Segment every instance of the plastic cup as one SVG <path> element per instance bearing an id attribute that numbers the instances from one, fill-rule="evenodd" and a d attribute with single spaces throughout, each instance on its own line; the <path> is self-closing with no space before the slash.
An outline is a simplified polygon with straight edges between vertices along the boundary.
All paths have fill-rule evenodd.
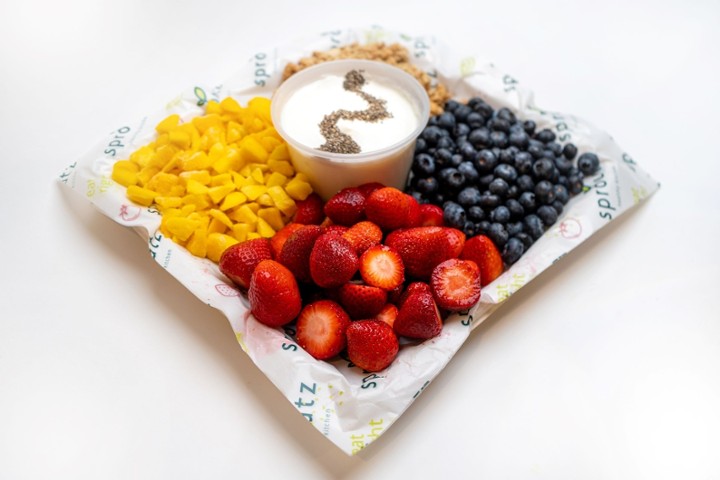
<path id="1" fill-rule="evenodd" d="M 377 182 L 400 189 L 404 189 L 413 159 L 416 139 L 427 123 L 429 111 L 429 99 L 424 88 L 414 77 L 398 68 L 382 62 L 362 60 L 339 60 L 322 63 L 300 71 L 281 84 L 273 96 L 271 110 L 274 127 L 287 143 L 290 157 L 295 169 L 308 177 L 315 191 L 326 200 L 343 188 L 371 182 Z M 411 105 L 416 115 L 416 127 L 409 133 L 401 133 L 398 138 L 390 138 L 390 142 L 384 147 L 352 154 L 328 152 L 318 149 L 319 145 L 307 145 L 290 135 L 283 123 L 283 109 L 288 101 L 298 89 L 331 75 L 342 77 L 351 70 L 360 70 L 368 83 L 376 82 L 401 94 Z M 328 113 L 344 106 L 328 104 Z M 317 102 L 329 102 L 320 96 Z"/>

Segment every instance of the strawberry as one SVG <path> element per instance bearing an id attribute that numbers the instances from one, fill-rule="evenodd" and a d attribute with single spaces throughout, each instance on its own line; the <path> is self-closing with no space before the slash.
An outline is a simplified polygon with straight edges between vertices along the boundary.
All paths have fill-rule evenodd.
<path id="1" fill-rule="evenodd" d="M 366 199 L 359 189 L 354 187 L 349 187 L 343 189 L 331 197 L 326 203 L 324 207 L 324 213 L 336 224 L 350 226 L 356 223 L 364 218 Z"/>
<path id="2" fill-rule="evenodd" d="M 277 327 L 287 324 L 296 318 L 302 307 L 302 301 L 297 282 L 291 271 L 277 261 L 271 260 L 263 260 L 257 265 L 252 274 L 248 291 L 248 296 L 251 312 L 259 322 L 271 327 Z"/>
<path id="3" fill-rule="evenodd" d="M 406 224 L 411 206 L 408 195 L 397 189 L 390 187 L 385 187 L 373 191 L 367 199 L 365 207 L 366 218 L 376 224 L 385 231 L 389 231 L 404 227 Z"/>
<path id="4" fill-rule="evenodd" d="M 478 235 L 467 240 L 460 255 L 461 259 L 471 260 L 475 262 L 480 270 L 481 286 L 486 286 L 498 277 L 502 273 L 504 268 L 501 254 L 493 242 L 486 236 L 482 235 Z"/>
<path id="5" fill-rule="evenodd" d="M 387 303 L 375 317 L 375 319 L 382 321 L 393 327 L 393 326 L 398 314 L 398 309 L 395 305 L 391 303 Z"/>
<path id="6" fill-rule="evenodd" d="M 248 289 L 252 273 L 256 266 L 263 260 L 272 259 L 272 251 L 270 242 L 265 238 L 258 238 L 232 245 L 225 250 L 220 257 L 219 264 L 220 271 L 237 285 L 243 289 Z"/>
<path id="7" fill-rule="evenodd" d="M 448 247 L 451 258 L 455 258 L 459 257 L 462 252 L 466 239 L 466 235 L 461 231 L 455 228 L 446 227 L 444 230 L 446 237 Z"/>
<path id="8" fill-rule="evenodd" d="M 349 316 L 340 305 L 330 300 L 319 300 L 305 306 L 298 317 L 296 327 L 296 339 L 298 344 L 312 356 L 319 360 L 329 359 L 339 354 L 346 347 L 346 331 L 351 322 Z"/>
<path id="9" fill-rule="evenodd" d="M 397 355 L 399 348 L 399 343 L 396 335 L 393 330 L 388 324 L 371 318 L 370 320 L 361 320 L 352 322 L 346 331 L 347 339 L 347 351 L 348 357 L 352 363 L 368 372 L 376 372 L 384 369 L 390 365 Z"/>
<path id="10" fill-rule="evenodd" d="M 370 182 L 357 186 L 358 190 L 367 198 L 376 190 L 386 186 L 378 182 Z"/>
<path id="11" fill-rule="evenodd" d="M 458 231 L 445 227 L 417 227 L 415 228 L 403 229 L 392 232 L 385 238 L 385 244 L 395 249 L 399 254 L 405 266 L 406 275 L 417 279 L 428 280 L 436 265 L 450 258 L 455 258 L 459 241 Z"/>
<path id="12" fill-rule="evenodd" d="M 296 201 L 297 210 L 293 217 L 293 222 L 296 223 L 310 225 L 317 225 L 321 224 L 325 217 L 324 210 L 323 212 L 324 203 L 320 196 L 316 193 L 312 192 L 305 200 Z"/>
<path id="13" fill-rule="evenodd" d="M 444 226 L 444 219 L 443 212 L 442 208 L 436 205 L 430 204 L 421 204 L 420 207 L 420 221 L 419 226 Z"/>
<path id="14" fill-rule="evenodd" d="M 347 226 L 331 224 L 329 224 L 322 227 L 324 228 L 323 233 L 326 234 L 333 234 L 342 235 L 350 229 Z"/>
<path id="15" fill-rule="evenodd" d="M 416 199 L 412 195 L 407 195 L 408 207 L 407 217 L 405 222 L 403 223 L 402 228 L 409 228 L 421 226 L 421 214 L 420 205 Z"/>
<path id="16" fill-rule="evenodd" d="M 473 260 L 449 259 L 439 264 L 432 272 L 430 286 L 434 299 L 439 307 L 451 311 L 459 311 L 468 309 L 477 303 L 481 295 L 481 278 L 480 269 Z"/>
<path id="17" fill-rule="evenodd" d="M 405 268 L 399 253 L 392 248 L 385 245 L 376 245 L 367 249 L 360 258 L 360 275 L 366 284 L 381 288 L 386 291 L 390 291 L 396 288 L 404 282 L 405 276 L 404 272 Z"/>
<path id="18" fill-rule="evenodd" d="M 375 224 L 369 221 L 361 221 L 350 227 L 343 235 L 351 244 L 355 249 L 357 254 L 360 255 L 369 248 L 380 243 L 383 236 L 382 230 Z"/>
<path id="19" fill-rule="evenodd" d="M 340 235 L 322 235 L 316 241 L 310 255 L 310 274 L 314 282 L 319 286 L 325 288 L 338 287 L 350 281 L 358 269 L 359 260 L 352 245 Z"/>
<path id="20" fill-rule="evenodd" d="M 310 255 L 317 238 L 323 233 L 323 229 L 319 226 L 315 225 L 306 225 L 291 234 L 285 242 L 277 260 L 289 269 L 300 282 L 308 282 L 312 281 L 309 264 Z"/>
<path id="21" fill-rule="evenodd" d="M 373 317 L 378 314 L 385 305 L 387 301 L 387 292 L 380 288 L 359 283 L 350 282 L 340 287 L 339 292 L 340 303 L 352 319 L 365 319 Z"/>
<path id="22" fill-rule="evenodd" d="M 393 328 L 397 335 L 417 339 L 428 339 L 436 336 L 442 331 L 442 319 L 437 305 L 434 299 L 430 287 L 426 284 L 421 282 L 417 282 L 408 286 L 408 291 L 398 311 L 397 317 L 394 323 Z"/>
<path id="23" fill-rule="evenodd" d="M 274 236 L 270 238 L 270 244 L 273 254 L 273 258 L 277 259 L 279 256 L 286 241 L 292 234 L 304 226 L 300 223 L 289 223 L 280 230 L 276 232 Z"/>

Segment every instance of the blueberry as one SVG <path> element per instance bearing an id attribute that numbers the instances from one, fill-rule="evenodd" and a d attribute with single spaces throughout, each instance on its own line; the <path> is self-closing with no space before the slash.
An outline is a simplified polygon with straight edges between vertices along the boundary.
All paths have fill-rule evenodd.
<path id="1" fill-rule="evenodd" d="M 565 187 L 567 188 L 565 189 L 569 188 L 569 184 L 568 177 L 564 175 L 559 175 L 557 181 L 556 179 L 556 183 Z"/>
<path id="2" fill-rule="evenodd" d="M 545 158 L 537 159 L 533 164 L 532 169 L 534 177 L 538 180 L 548 180 L 552 178 L 555 167 L 553 161 L 549 159 Z"/>
<path id="3" fill-rule="evenodd" d="M 490 213 L 490 218 L 492 222 L 495 222 L 505 224 L 509 221 L 511 216 L 510 211 L 506 206 L 501 205 L 493 209 Z"/>
<path id="4" fill-rule="evenodd" d="M 476 223 L 476 234 L 487 234 L 490 228 L 491 223 L 487 220 L 480 220 L 482 221 Z"/>
<path id="5" fill-rule="evenodd" d="M 490 119 L 487 123 L 488 128 L 494 131 L 499 131 L 505 133 L 509 132 L 510 126 L 510 122 L 502 118 L 497 117 Z"/>
<path id="6" fill-rule="evenodd" d="M 542 180 L 536 184 L 535 189 L 535 195 L 537 200 L 541 203 L 547 205 L 551 204 L 555 199 L 555 192 L 553 186 L 553 184 L 546 180 Z"/>
<path id="7" fill-rule="evenodd" d="M 464 161 L 459 164 L 457 168 L 465 177 L 467 182 L 473 184 L 477 182 L 479 178 L 479 174 L 476 169 L 472 162 Z"/>
<path id="8" fill-rule="evenodd" d="M 436 168 L 435 161 L 434 157 L 425 153 L 421 153 L 416 155 L 412 167 L 413 172 L 417 173 L 418 175 L 425 176 L 434 174 Z"/>
<path id="9" fill-rule="evenodd" d="M 435 204 L 436 205 L 443 205 L 446 200 L 447 195 L 440 191 L 438 191 L 431 195 L 431 203 Z"/>
<path id="10" fill-rule="evenodd" d="M 583 181 L 581 176 L 577 175 L 568 175 L 568 182 L 569 184 L 568 189 L 573 196 L 582 192 L 584 187 Z"/>
<path id="11" fill-rule="evenodd" d="M 436 148 L 440 149 L 441 148 L 447 149 L 452 151 L 456 148 L 456 144 L 450 137 L 446 136 L 444 136 L 439 139 L 436 144 Z"/>
<path id="12" fill-rule="evenodd" d="M 525 211 L 526 212 L 533 212 L 537 208 L 537 204 L 534 192 L 527 191 L 522 193 L 518 199 L 518 201 Z"/>
<path id="13" fill-rule="evenodd" d="M 416 186 L 417 191 L 425 194 L 429 194 L 434 192 L 438 190 L 439 186 L 438 182 L 436 178 L 431 176 L 432 177 L 422 178 L 417 181 Z"/>
<path id="14" fill-rule="evenodd" d="M 458 106 L 460 106 L 460 103 L 455 100 L 451 99 L 445 102 L 444 109 L 445 111 L 449 111 L 451 112 L 455 111 Z"/>
<path id="15" fill-rule="evenodd" d="M 581 154 L 577 161 L 578 168 L 583 174 L 587 176 L 592 175 L 598 171 L 599 167 L 599 159 L 597 155 L 590 152 L 585 153 Z"/>
<path id="16" fill-rule="evenodd" d="M 552 161 L 554 161 L 555 157 L 556 156 L 554 152 L 549 149 L 545 148 L 542 153 L 542 156 Z"/>
<path id="17" fill-rule="evenodd" d="M 450 112 L 446 111 L 439 115 L 437 121 L 438 126 L 445 129 L 452 132 L 456 124 L 456 119 L 454 115 Z"/>
<path id="18" fill-rule="evenodd" d="M 520 193 L 520 190 L 518 186 L 514 184 L 513 184 L 511 185 L 510 185 L 506 194 L 506 198 L 510 199 L 514 199 L 518 197 Z"/>
<path id="19" fill-rule="evenodd" d="M 464 207 L 475 206 L 479 204 L 481 195 L 479 190 L 476 187 L 472 186 L 471 187 L 467 187 L 460 191 L 457 196 L 457 202 Z"/>
<path id="20" fill-rule="evenodd" d="M 457 122 L 467 123 L 466 120 L 469 114 L 472 113 L 472 109 L 469 106 L 460 104 L 453 112 L 455 116 Z"/>
<path id="21" fill-rule="evenodd" d="M 494 179 L 494 175 L 491 173 L 482 176 L 478 179 L 477 184 L 481 189 L 482 190 L 487 190 L 490 184 Z"/>
<path id="22" fill-rule="evenodd" d="M 458 150 L 459 152 L 465 160 L 473 160 L 477 154 L 476 150 L 470 142 L 463 143 Z"/>
<path id="23" fill-rule="evenodd" d="M 571 143 L 567 143 L 563 148 L 562 152 L 563 156 L 569 160 L 573 160 L 577 154 L 578 150 L 576 146 Z"/>
<path id="24" fill-rule="evenodd" d="M 523 231 L 523 222 L 521 221 L 516 221 L 518 222 L 513 222 L 506 224 L 506 229 L 508 233 L 509 236 L 514 236 Z"/>
<path id="25" fill-rule="evenodd" d="M 556 211 L 558 215 L 561 215 L 564 209 L 564 204 L 561 202 L 557 200 L 556 200 L 551 204 L 552 208 Z"/>
<path id="26" fill-rule="evenodd" d="M 546 145 L 546 149 L 550 150 L 555 156 L 559 156 L 562 155 L 563 146 L 559 143 L 554 141 L 547 144 Z"/>
<path id="27" fill-rule="evenodd" d="M 466 122 L 470 128 L 477 128 L 482 127 L 485 123 L 485 118 L 479 113 L 473 111 L 467 115 L 465 120 L 465 124 Z"/>
<path id="28" fill-rule="evenodd" d="M 439 176 L 442 183 L 447 187 L 452 190 L 458 190 L 462 187 L 465 182 L 465 176 L 455 168 L 451 167 L 447 167 L 442 169 Z"/>
<path id="29" fill-rule="evenodd" d="M 437 142 L 443 135 L 443 130 L 436 126 L 432 125 L 425 128 L 421 134 L 423 139 L 425 139 L 429 146 L 434 146 Z"/>
<path id="30" fill-rule="evenodd" d="M 518 174 L 514 167 L 510 165 L 506 164 L 499 164 L 493 171 L 496 177 L 500 178 L 504 180 L 509 184 L 513 183 L 518 178 Z"/>
<path id="31" fill-rule="evenodd" d="M 501 107 L 503 108 L 498 109 L 496 115 L 497 118 L 505 120 L 509 123 L 512 124 L 516 122 L 516 118 L 514 113 L 509 109 L 505 107 Z"/>
<path id="32" fill-rule="evenodd" d="M 515 156 L 515 167 L 517 171 L 521 174 L 526 174 L 531 172 L 533 163 L 533 158 L 531 154 L 525 151 L 520 151 Z"/>
<path id="33" fill-rule="evenodd" d="M 524 253 L 525 247 L 523 242 L 519 239 L 513 236 L 514 237 L 509 238 L 502 251 L 501 255 L 503 260 L 507 265 L 511 265 L 518 261 Z"/>
<path id="34" fill-rule="evenodd" d="M 537 209 L 536 214 L 542 221 L 544 225 L 548 226 L 553 225 L 557 221 L 558 217 L 558 213 L 552 206 L 548 205 L 543 205 Z"/>
<path id="35" fill-rule="evenodd" d="M 467 214 L 468 218 L 476 222 L 485 219 L 485 212 L 480 206 L 474 205 L 467 209 Z"/>
<path id="36" fill-rule="evenodd" d="M 481 114 L 484 118 L 489 119 L 493 117 L 494 111 L 492 107 L 488 104 L 484 102 L 479 102 L 472 106 L 473 110 Z"/>
<path id="37" fill-rule="evenodd" d="M 490 224 L 489 229 L 488 227 L 487 235 L 500 250 L 508 240 L 509 236 L 506 229 L 504 225 L 500 223 L 495 222 Z"/>
<path id="38" fill-rule="evenodd" d="M 569 193 L 566 187 L 560 184 L 557 184 L 553 186 L 556 201 L 558 201 L 562 204 L 566 204 L 569 200 Z"/>
<path id="39" fill-rule="evenodd" d="M 466 217 L 466 213 L 463 207 L 455 202 L 449 201 L 444 204 L 443 220 L 447 226 L 458 228 L 463 228 L 467 220 Z"/>
<path id="40" fill-rule="evenodd" d="M 506 133 L 502 131 L 492 131 L 490 134 L 490 138 L 492 145 L 496 147 L 503 148 L 507 147 L 509 143 L 508 137 Z"/>
<path id="41" fill-rule="evenodd" d="M 543 153 L 544 149 L 542 146 L 535 144 L 530 144 L 527 148 L 526 150 L 533 158 L 538 159 L 543 157 Z"/>
<path id="42" fill-rule="evenodd" d="M 497 156 L 500 163 L 514 164 L 515 149 L 512 149 L 512 147 L 510 147 L 501 150 Z"/>
<path id="43" fill-rule="evenodd" d="M 456 123 L 453 133 L 455 135 L 456 139 L 459 137 L 465 136 L 469 134 L 471 130 L 469 126 L 465 123 Z"/>
<path id="44" fill-rule="evenodd" d="M 491 146 L 490 132 L 487 128 L 484 127 L 471 130 L 467 138 L 470 143 L 477 149 L 485 148 Z"/>
<path id="45" fill-rule="evenodd" d="M 434 155 L 436 162 L 439 166 L 450 166 L 452 159 L 453 153 L 448 149 L 444 148 L 440 148 L 435 151 Z"/>
<path id="46" fill-rule="evenodd" d="M 460 154 L 453 154 L 446 166 L 448 166 L 457 168 L 462 163 L 464 159 L 462 155 Z"/>
<path id="47" fill-rule="evenodd" d="M 525 131 L 528 135 L 533 135 L 535 131 L 536 127 L 536 123 L 532 120 L 527 120 L 523 122 L 523 127 Z"/>
<path id="48" fill-rule="evenodd" d="M 509 199 L 505 201 L 505 205 L 508 209 L 510 211 L 511 217 L 515 219 L 520 218 L 524 215 L 525 211 L 521 203 L 516 199 Z"/>
<path id="49" fill-rule="evenodd" d="M 523 192 L 534 191 L 535 183 L 530 175 L 521 175 L 516 179 L 516 184 L 522 193 Z"/>
<path id="50" fill-rule="evenodd" d="M 526 148 L 529 144 L 529 138 L 527 134 L 523 131 L 517 132 L 511 132 L 509 135 L 509 144 L 520 148 Z"/>
<path id="51" fill-rule="evenodd" d="M 534 242 L 534 240 L 530 235 L 523 231 L 523 232 L 516 234 L 515 237 L 523 243 L 526 252 L 530 247 L 531 247 Z"/>
<path id="52" fill-rule="evenodd" d="M 415 153 L 421 153 L 426 151 L 428 146 L 427 147 L 427 143 L 425 139 L 421 137 L 416 138 L 415 149 Z"/>
<path id="53" fill-rule="evenodd" d="M 479 204 L 483 209 L 490 210 L 496 207 L 500 204 L 500 198 L 496 195 L 486 192 L 481 195 L 480 201 L 479 199 Z"/>
<path id="54" fill-rule="evenodd" d="M 536 240 L 542 236 L 544 232 L 544 226 L 540 217 L 534 214 L 530 214 L 523 219 L 524 227 L 523 231 L 528 234 Z"/>
<path id="55" fill-rule="evenodd" d="M 475 165 L 478 171 L 478 172 L 485 173 L 492 172 L 498 163 L 498 159 L 492 151 L 488 149 L 483 149 L 478 152 L 474 159 Z"/>
<path id="56" fill-rule="evenodd" d="M 573 166 L 572 161 L 567 159 L 563 156 L 559 156 L 554 159 L 555 166 L 560 174 L 567 174 Z"/>
<path id="57" fill-rule="evenodd" d="M 495 178 L 488 187 L 488 190 L 493 194 L 503 197 L 507 194 L 509 187 L 507 182 L 501 178 Z"/>
<path id="58" fill-rule="evenodd" d="M 543 143 L 548 143 L 553 142 L 556 138 L 556 137 L 555 133 L 548 129 L 542 129 L 534 135 L 534 138 L 542 142 Z"/>

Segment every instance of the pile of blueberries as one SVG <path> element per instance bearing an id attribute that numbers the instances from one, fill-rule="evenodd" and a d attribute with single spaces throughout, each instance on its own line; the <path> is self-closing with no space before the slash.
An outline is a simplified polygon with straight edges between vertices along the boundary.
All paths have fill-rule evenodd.
<path id="1" fill-rule="evenodd" d="M 583 178 L 599 171 L 599 157 L 589 151 L 578 156 L 578 148 L 572 143 L 560 144 L 552 130 L 546 129 L 537 130 L 535 121 L 518 119 L 509 108 L 494 109 L 478 96 L 464 104 L 451 100 L 447 102 L 443 113 L 432 117 L 417 140 L 414 160 L 406 191 L 422 203 L 431 203 L 443 207 L 445 224 L 460 229 L 469 237 L 481 234 L 488 236 L 500 250 L 505 264 L 512 265 L 558 218 L 570 197 L 583 191 Z"/>

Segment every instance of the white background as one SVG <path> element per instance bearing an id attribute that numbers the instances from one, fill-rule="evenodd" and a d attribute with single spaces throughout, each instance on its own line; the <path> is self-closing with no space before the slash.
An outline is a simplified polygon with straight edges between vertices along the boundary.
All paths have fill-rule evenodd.
<path id="1" fill-rule="evenodd" d="M 720 5 L 717 1 L 577 2 L 390 2 L 386 0 L 277 2 L 183 1 L 0 1 L 0 205 L 2 272 L 0 303 L 0 479 L 374 478 L 720 479 L 720 212 L 717 188 L 720 177 L 720 55 Z M 102 137 L 128 120 L 153 112 L 189 85 L 222 81 L 238 69 L 256 49 L 334 28 L 374 24 L 413 34 L 432 34 L 448 45 L 485 54 L 535 92 L 539 107 L 576 114 L 607 130 L 663 187 L 648 201 L 610 225 L 518 293 L 474 333 L 450 364 L 388 432 L 356 457 L 348 457 L 314 430 L 241 351 L 224 316 L 198 301 L 149 258 L 146 245 L 136 235 L 99 214 L 82 197 L 59 187 L 56 176 Z"/>

